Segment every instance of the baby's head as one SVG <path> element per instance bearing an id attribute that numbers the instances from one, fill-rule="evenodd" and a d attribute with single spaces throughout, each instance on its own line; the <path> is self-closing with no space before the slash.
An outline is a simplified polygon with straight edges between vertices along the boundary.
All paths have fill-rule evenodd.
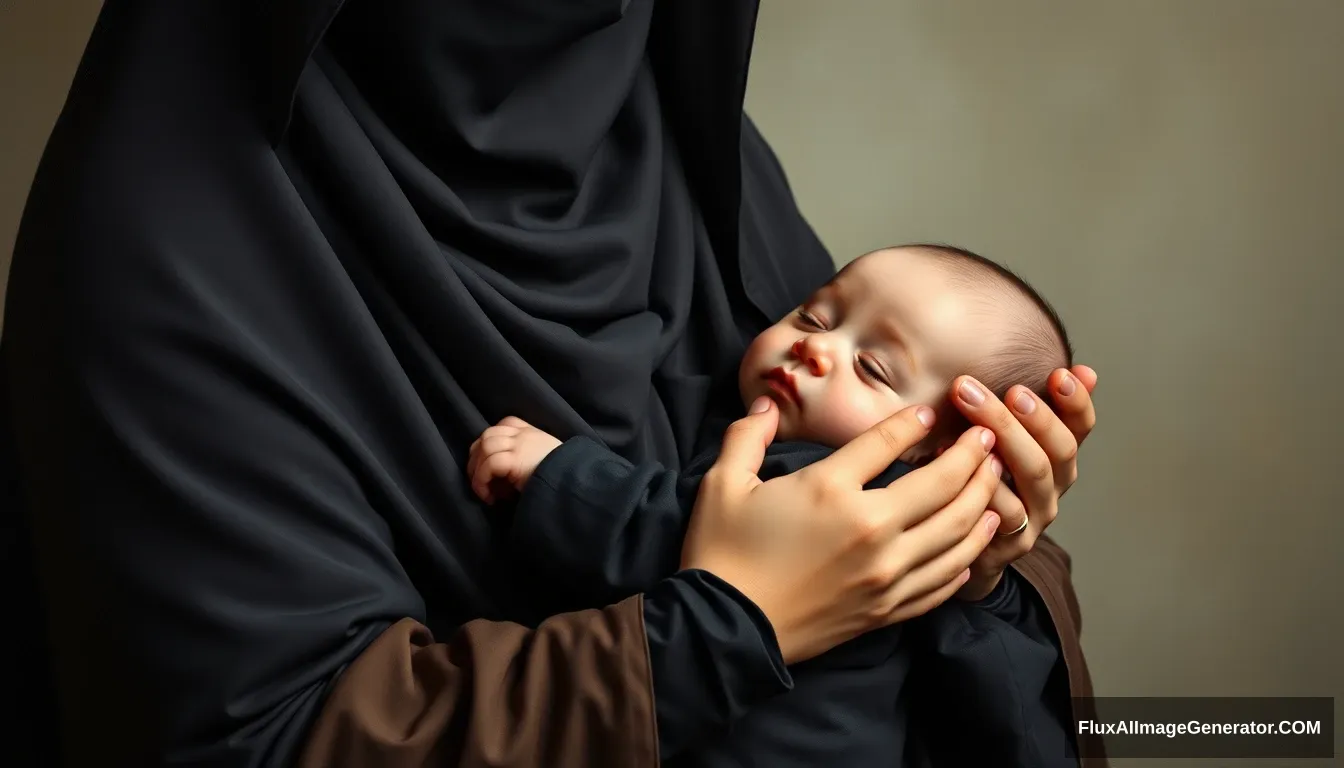
<path id="1" fill-rule="evenodd" d="M 953 378 L 969 373 L 1002 399 L 1007 389 L 1020 383 L 1044 397 L 1047 378 L 1054 369 L 1071 365 L 1072 351 L 1067 335 L 1055 312 L 1030 286 L 1006 269 L 976 254 L 949 246 L 915 245 L 878 250 L 855 259 L 796 310 L 759 335 L 748 348 L 739 370 L 739 388 L 746 404 L 763 394 L 772 397 L 781 407 L 777 440 L 799 440 L 839 447 L 885 418 L 911 405 L 926 404 L 938 412 L 938 425 L 928 439 L 902 459 L 918 463 L 955 439 L 968 425 L 946 398 Z"/>

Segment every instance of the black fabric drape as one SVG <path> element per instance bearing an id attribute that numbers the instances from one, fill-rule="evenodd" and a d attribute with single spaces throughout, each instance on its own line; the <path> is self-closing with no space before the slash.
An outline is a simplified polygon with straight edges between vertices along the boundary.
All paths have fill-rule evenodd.
<path id="1" fill-rule="evenodd" d="M 16 247 L 1 359 L 39 572 L 51 614 L 48 632 L 71 759 L 203 765 L 276 765 L 295 756 L 332 680 L 393 621 L 413 616 L 444 637 L 468 619 L 540 619 L 494 560 L 500 525 L 473 497 L 462 475 L 468 443 L 495 418 L 516 413 L 560 435 L 592 435 L 630 459 L 680 464 L 741 408 L 730 375 L 746 339 L 830 276 L 832 262 L 797 210 L 775 156 L 740 110 L 756 5 L 709 3 L 301 2 L 247 5 L 209 0 L 179 4 L 110 0 L 102 14 L 34 183 Z M 752 650 L 759 674 L 734 668 L 743 691 L 678 691 L 678 686 L 729 685 L 711 668 L 680 680 L 665 672 L 696 625 L 761 646 L 760 622 L 720 585 L 690 577 L 659 589 L 646 613 L 659 698 L 698 701 L 769 693 L 770 648 Z M 696 712 L 686 729 L 711 726 L 718 712 Z M 726 654 L 708 653 L 699 663 L 727 665 Z"/>

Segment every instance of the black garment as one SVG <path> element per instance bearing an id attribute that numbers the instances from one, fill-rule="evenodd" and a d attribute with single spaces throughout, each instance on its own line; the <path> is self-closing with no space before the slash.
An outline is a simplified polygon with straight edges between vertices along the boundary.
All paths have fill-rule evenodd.
<path id="1" fill-rule="evenodd" d="M 1062 666 L 1058 645 L 1043 605 L 1020 586 L 1011 569 L 994 593 L 974 605 L 953 601 L 911 622 L 868 633 L 791 669 L 794 689 L 759 705 L 734 724 L 730 734 L 701 744 L 672 765 L 705 768 L 890 765 L 907 750 L 933 750 L 942 759 L 972 760 L 966 765 L 1025 766 L 1072 765 L 1069 714 L 1049 685 Z M 653 463 L 634 465 L 587 437 L 568 439 L 539 464 L 517 504 L 512 521 L 511 557 L 548 613 L 609 604 L 639 592 L 677 572 L 685 533 L 701 480 L 718 455 L 709 450 L 678 473 Z M 782 476 L 826 457 L 832 450 L 812 443 L 772 443 L 759 474 L 762 479 Z M 913 469 L 899 461 L 866 485 L 870 488 L 886 486 Z M 912 712 L 928 734 L 939 733 L 931 743 L 906 745 Z"/>
<path id="2" fill-rule="evenodd" d="M 461 470 L 472 437 L 504 414 L 517 414 L 558 435 L 598 438 L 628 460 L 678 467 L 694 454 L 701 426 L 738 409 L 727 366 L 737 363 L 745 341 L 830 275 L 833 263 L 798 211 L 775 157 L 741 110 L 756 4 L 701 0 L 562 3 L 402 0 L 252 2 L 108 0 L 30 191 L 15 249 L 0 356 L 17 459 L 5 475 L 22 473 L 23 545 L 30 544 L 44 602 L 29 620 L 46 621 L 66 765 L 291 765 L 343 675 L 389 627 L 409 616 L 447 638 L 472 621 L 518 617 L 524 593 L 499 566 L 503 532 L 471 494 Z M 664 756 L 719 729 L 791 683 L 761 615 L 741 594 L 705 573 L 666 578 L 645 594 L 644 613 Z"/>
<path id="3" fill-rule="evenodd" d="M 710 380 L 753 334 L 832 272 L 832 262 L 795 207 L 777 161 L 740 109 L 755 8 L 696 3 L 657 7 L 651 2 L 537 5 L 409 0 L 346 3 L 300 78 L 286 132 L 277 132 L 263 97 L 284 85 L 264 53 L 292 54 L 321 31 L 319 3 L 277 4 L 253 17 L 231 2 L 106 2 L 39 170 L 22 221 L 8 292 L 3 361 L 45 589 L 71 763 L 116 762 L 118 755 L 146 755 L 147 764 L 282 765 L 295 756 L 333 678 L 393 620 L 411 615 L 445 636 L 466 620 L 510 616 L 512 595 L 490 566 L 498 535 L 460 472 L 474 434 L 509 412 L 559 433 L 596 435 L 631 459 L 680 463 L 702 418 L 737 403 L 714 392 Z M 685 713 L 659 733 L 674 744 L 725 721 L 788 683 L 759 611 L 721 581 L 687 575 L 663 585 L 644 602 L 659 703 Z M 679 646 L 724 645 L 712 654 L 678 654 Z"/>

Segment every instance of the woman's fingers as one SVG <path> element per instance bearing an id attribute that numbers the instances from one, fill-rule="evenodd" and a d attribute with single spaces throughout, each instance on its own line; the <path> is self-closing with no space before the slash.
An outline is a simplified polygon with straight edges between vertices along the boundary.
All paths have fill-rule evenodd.
<path id="1" fill-rule="evenodd" d="M 778 424 L 778 410 L 771 399 L 763 396 L 754 402 L 748 415 L 734 422 L 726 429 L 720 454 L 703 480 L 712 485 L 722 482 L 725 478 L 747 479 L 756 478 L 764 459 L 766 449 L 773 440 Z"/>
<path id="2" fill-rule="evenodd" d="M 1082 384 L 1089 395 L 1094 392 L 1098 382 L 1099 377 L 1095 370 L 1085 365 L 1080 364 L 1072 367 L 1068 370 Z"/>
<path id="3" fill-rule="evenodd" d="M 988 504 L 988 508 L 999 515 L 1001 521 L 997 536 L 1002 537 L 1021 532 L 1023 524 L 1029 522 L 1026 510 L 1022 502 L 1007 483 L 1000 482 Z"/>
<path id="4" fill-rule="evenodd" d="M 938 458 L 884 488 L 866 491 L 862 487 L 929 433 L 931 410 L 915 407 L 904 410 L 808 468 L 762 483 L 756 477 L 779 420 L 776 408 L 766 399 L 762 410 L 734 423 L 725 434 L 721 455 L 701 483 L 683 547 L 682 566 L 709 570 L 738 588 L 769 618 L 787 663 L 796 663 L 866 630 L 921 613 L 954 596 L 963 583 L 962 575 L 988 547 L 998 516 L 986 509 L 1000 483 L 998 458 L 989 456 L 996 440 L 991 430 L 974 426 Z"/>
<path id="5" fill-rule="evenodd" d="M 1058 497 L 1052 462 L 1036 439 L 1003 403 L 971 376 L 961 376 L 954 382 L 953 399 L 956 406 L 970 422 L 992 429 L 996 436 L 996 452 L 1003 460 L 1012 476 L 1016 490 L 1030 514 L 1055 505 Z"/>
<path id="6" fill-rule="evenodd" d="M 977 470 L 988 463 L 987 456 L 995 444 L 995 436 L 990 430 L 973 426 L 961 435 L 957 442 L 929 463 L 897 479 L 886 488 L 869 491 L 889 497 L 881 501 L 886 508 L 899 510 L 895 524 L 902 530 L 909 528 L 948 506 L 964 492 Z M 987 501 L 992 487 L 983 489 Z"/>
<path id="7" fill-rule="evenodd" d="M 1012 410 L 1013 415 L 1041 449 L 1049 462 L 1055 491 L 1057 495 L 1068 489 L 1077 479 L 1076 459 L 1079 445 L 1078 439 L 1063 421 L 1034 393 L 1025 387 L 1018 386 L 1009 389 L 1004 401 Z"/>
<path id="8" fill-rule="evenodd" d="M 919 406 L 904 409 L 882 421 L 856 437 L 826 458 L 812 465 L 806 471 L 832 480 L 844 487 L 861 487 L 885 470 L 903 454 L 928 435 L 936 419 L 932 408 Z M 965 473 L 970 476 L 973 467 Z"/>
<path id="9" fill-rule="evenodd" d="M 1091 395 L 1097 385 L 1098 379 L 1097 373 L 1087 366 L 1078 365 L 1067 371 L 1060 370 L 1051 375 L 1048 388 L 1052 395 L 1059 418 L 1074 437 L 1075 441 L 1081 444 L 1094 428 L 1096 421 L 1095 410 Z"/>
<path id="10" fill-rule="evenodd" d="M 932 593 L 940 593 L 951 585 L 950 596 L 964 583 L 963 572 L 967 571 L 989 544 L 997 527 L 998 519 L 994 513 L 985 510 L 978 518 L 968 533 L 954 546 L 927 562 L 911 570 L 893 586 L 894 598 L 893 602 L 898 612 L 920 603 L 920 597 Z"/>
<path id="11" fill-rule="evenodd" d="M 888 618 L 888 623 L 893 624 L 912 620 L 931 611 L 954 597 L 959 589 L 969 580 L 970 574 L 969 569 L 963 569 L 952 581 L 926 593 L 898 605 Z"/>
<path id="12" fill-rule="evenodd" d="M 943 556 L 974 533 L 974 526 L 985 517 L 987 506 L 1000 482 L 996 456 L 984 457 L 974 474 L 955 497 L 941 509 L 901 533 L 898 539 L 899 556 L 903 570 L 912 569 Z"/>

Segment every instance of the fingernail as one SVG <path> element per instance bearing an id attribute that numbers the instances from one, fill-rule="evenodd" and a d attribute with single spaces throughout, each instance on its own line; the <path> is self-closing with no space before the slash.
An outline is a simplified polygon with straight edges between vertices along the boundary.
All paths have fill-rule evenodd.
<path id="1" fill-rule="evenodd" d="M 1066 372 L 1059 385 L 1058 390 L 1061 395 L 1067 397 L 1072 395 L 1075 390 L 1075 380 L 1072 374 Z"/>
<path id="2" fill-rule="evenodd" d="M 1035 410 L 1035 402 L 1033 398 L 1025 392 L 1020 392 L 1014 400 L 1014 406 L 1017 411 L 1024 415 L 1029 415 Z"/>
<path id="3" fill-rule="evenodd" d="M 972 406 L 978 406 L 984 402 L 984 396 L 979 386 L 968 380 L 964 380 L 959 388 L 959 393 L 964 402 Z"/>
<path id="4" fill-rule="evenodd" d="M 999 526 L 1000 520 L 999 516 L 996 514 L 992 514 L 989 518 L 986 523 L 987 532 L 991 535 L 993 535 Z"/>
<path id="5" fill-rule="evenodd" d="M 917 408 L 916 418 L 924 427 L 928 428 L 933 426 L 935 419 L 935 415 L 932 409 L 926 407 Z"/>
<path id="6" fill-rule="evenodd" d="M 769 408 L 770 401 L 768 397 L 762 396 L 756 399 L 750 409 L 750 413 L 757 414 L 766 412 Z"/>
<path id="7" fill-rule="evenodd" d="M 1003 469 L 1003 465 L 1000 459 L 996 456 L 991 457 L 990 465 L 992 473 L 997 477 L 1001 477 Z"/>
<path id="8" fill-rule="evenodd" d="M 995 438 L 994 433 L 988 429 L 984 429 L 981 433 L 980 440 L 985 449 L 988 450 L 993 446 Z"/>

